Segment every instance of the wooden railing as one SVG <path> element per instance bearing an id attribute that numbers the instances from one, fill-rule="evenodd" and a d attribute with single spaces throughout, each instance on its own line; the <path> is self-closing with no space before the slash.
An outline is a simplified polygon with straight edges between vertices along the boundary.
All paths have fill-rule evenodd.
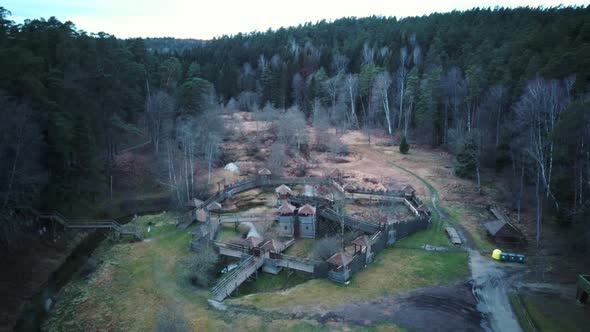
<path id="1" fill-rule="evenodd" d="M 212 299 L 216 301 L 222 301 L 254 273 L 263 265 L 263 257 L 248 256 L 240 263 L 236 269 L 224 275 L 220 281 L 211 289 Z"/>
<path id="2" fill-rule="evenodd" d="M 378 232 L 381 228 L 379 224 L 357 219 L 351 217 L 338 214 L 333 210 L 329 209 L 321 209 L 319 213 L 322 217 L 331 221 L 339 223 L 343 222 L 345 226 L 349 227 L 353 229 L 362 231 L 370 234 Z"/>
<path id="3" fill-rule="evenodd" d="M 135 237 L 139 240 L 143 239 L 141 228 L 130 225 L 122 225 L 114 220 L 69 220 L 60 213 L 56 211 L 52 212 L 53 213 L 38 214 L 38 218 L 43 219 L 47 219 L 58 223 L 69 229 L 111 229 L 122 235 L 130 235 Z"/>

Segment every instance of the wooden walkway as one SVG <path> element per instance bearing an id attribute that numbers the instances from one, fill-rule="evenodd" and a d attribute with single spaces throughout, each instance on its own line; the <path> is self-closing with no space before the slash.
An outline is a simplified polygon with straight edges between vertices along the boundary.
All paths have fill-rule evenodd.
<path id="1" fill-rule="evenodd" d="M 58 212 L 53 212 L 48 214 L 38 214 L 38 219 L 44 219 L 56 222 L 69 229 L 108 229 L 113 230 L 120 235 L 128 235 L 134 237 L 138 240 L 142 241 L 143 237 L 140 227 L 128 225 L 122 225 L 114 220 L 69 220 Z"/>
<path id="2" fill-rule="evenodd" d="M 211 219 L 216 219 L 221 224 L 233 223 L 250 222 L 274 221 L 278 219 L 278 214 L 265 214 L 253 215 L 241 214 L 237 213 L 235 214 L 221 214 L 217 216 L 212 216 Z"/>

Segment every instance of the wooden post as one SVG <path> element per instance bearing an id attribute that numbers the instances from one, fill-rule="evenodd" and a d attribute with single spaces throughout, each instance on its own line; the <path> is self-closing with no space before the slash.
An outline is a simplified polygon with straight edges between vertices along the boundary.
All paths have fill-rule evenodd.
<path id="1" fill-rule="evenodd" d="M 112 201 L 113 195 L 113 177 L 111 173 L 110 178 L 110 198 Z"/>

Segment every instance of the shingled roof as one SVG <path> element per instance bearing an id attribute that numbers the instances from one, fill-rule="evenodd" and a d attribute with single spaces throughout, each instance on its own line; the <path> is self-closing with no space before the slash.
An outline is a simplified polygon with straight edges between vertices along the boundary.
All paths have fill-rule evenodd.
<path id="1" fill-rule="evenodd" d="M 213 202 L 208 205 L 207 205 L 206 209 L 209 211 L 218 211 L 222 209 L 222 205 L 218 202 Z"/>
<path id="2" fill-rule="evenodd" d="M 316 211 L 316 208 L 308 204 L 306 204 L 299 208 L 298 213 L 302 215 L 314 215 Z"/>
<path id="3" fill-rule="evenodd" d="M 290 195 L 292 194 L 292 190 L 287 186 L 283 184 L 281 185 L 275 189 L 275 192 L 281 195 Z"/>
<path id="4" fill-rule="evenodd" d="M 284 250 L 285 246 L 283 243 L 277 240 L 273 239 L 266 241 L 262 246 L 262 248 L 266 251 L 270 251 L 278 253 Z"/>
<path id="5" fill-rule="evenodd" d="M 260 175 L 271 175 L 271 171 L 267 168 L 263 168 L 258 171 L 259 176 Z"/>
<path id="6" fill-rule="evenodd" d="M 360 236 L 351 242 L 354 244 L 363 247 L 367 247 L 371 244 L 367 235 L 363 235 L 361 236 Z"/>
<path id="7" fill-rule="evenodd" d="M 415 193 L 415 189 L 410 185 L 406 185 L 403 189 L 404 194 L 409 195 L 413 195 Z"/>
<path id="8" fill-rule="evenodd" d="M 494 237 L 512 238 L 519 239 L 523 238 L 523 234 L 517 227 L 510 223 L 505 221 L 498 220 L 488 222 L 483 225 L 486 230 L 487 230 L 488 234 Z"/>
<path id="9" fill-rule="evenodd" d="M 296 208 L 296 207 L 292 205 L 288 202 L 285 200 L 286 201 L 282 201 L 280 206 L 278 209 L 279 213 L 282 214 L 292 214 L 295 212 Z"/>
<path id="10" fill-rule="evenodd" d="M 329 258 L 327 261 L 329 263 L 336 266 L 346 266 L 352 261 L 352 257 L 349 256 L 342 252 L 338 252 Z"/>
<path id="11" fill-rule="evenodd" d="M 262 239 L 255 237 L 249 237 L 241 241 L 242 245 L 247 246 L 251 248 L 257 247 L 262 241 Z"/>
<path id="12" fill-rule="evenodd" d="M 349 183 L 345 183 L 342 187 L 344 190 L 350 192 L 355 190 L 356 188 L 353 184 Z"/>
<path id="13" fill-rule="evenodd" d="M 198 206 L 202 205 L 203 201 L 199 200 L 195 198 L 194 198 L 190 200 L 186 203 L 187 208 L 188 207 L 193 208 L 200 207 Z"/>

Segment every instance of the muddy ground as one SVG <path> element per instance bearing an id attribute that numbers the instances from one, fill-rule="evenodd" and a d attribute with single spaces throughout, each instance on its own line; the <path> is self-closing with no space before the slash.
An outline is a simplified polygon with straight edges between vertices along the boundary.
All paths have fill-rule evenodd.
<path id="1" fill-rule="evenodd" d="M 340 321 L 364 325 L 369 325 L 387 321 L 415 331 L 479 331 L 484 330 L 481 326 L 482 316 L 477 309 L 477 303 L 472 292 L 472 285 L 469 281 L 454 285 L 433 287 L 411 291 L 397 296 L 376 298 L 365 302 L 342 304 L 317 319 L 321 321 Z"/>

